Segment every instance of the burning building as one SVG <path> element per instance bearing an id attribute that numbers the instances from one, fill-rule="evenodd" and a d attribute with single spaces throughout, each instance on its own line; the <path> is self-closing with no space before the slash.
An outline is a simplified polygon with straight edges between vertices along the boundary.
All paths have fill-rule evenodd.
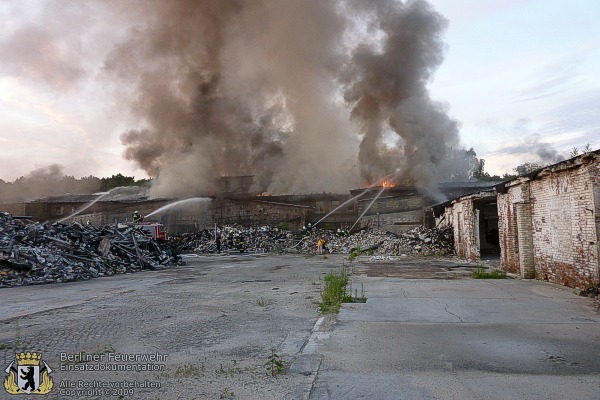
<path id="1" fill-rule="evenodd" d="M 275 195 L 251 193 L 253 180 L 253 176 L 229 176 L 219 179 L 218 192 L 209 197 L 189 199 L 181 205 L 172 204 L 179 200 L 165 198 L 151 199 L 146 195 L 146 191 L 136 187 L 116 189 L 108 193 L 91 195 L 71 195 L 53 196 L 16 203 L 8 203 L 0 204 L 0 210 L 16 215 L 26 215 L 37 221 L 59 221 L 89 223 L 98 226 L 120 222 L 131 221 L 134 210 L 145 216 L 153 213 L 148 219 L 163 222 L 170 233 L 192 232 L 213 227 L 215 224 L 224 225 L 238 224 L 244 226 L 281 226 L 290 229 L 300 229 L 307 224 L 316 222 L 329 212 L 349 199 L 350 195 L 329 193 L 290 195 Z M 350 202 L 347 206 L 330 216 L 324 223 L 331 227 L 348 227 L 357 219 L 357 202 Z M 157 212 L 161 207 L 165 210 Z"/>
<path id="2" fill-rule="evenodd" d="M 435 203 L 436 199 L 421 191 L 417 187 L 411 186 L 389 185 L 366 189 L 366 194 L 361 196 L 365 189 L 354 189 L 350 191 L 352 196 L 357 196 L 358 215 L 363 215 L 359 226 L 368 226 L 382 230 L 398 233 L 423 225 L 431 228 L 434 223 L 432 215 L 428 210 Z M 450 198 L 492 188 L 496 182 L 486 182 L 473 181 L 469 182 L 455 182 L 439 183 L 437 187 L 437 196 L 444 196 Z"/>
<path id="3" fill-rule="evenodd" d="M 149 199 L 145 197 L 138 197 L 126 199 L 99 199 L 100 195 L 70 195 L 54 196 L 16 203 L 8 203 L 0 204 L 0 210 L 8 212 L 14 215 L 22 215 L 29 216 L 36 221 L 60 221 L 85 208 L 83 212 L 65 221 L 85 223 L 89 222 L 96 226 L 101 226 L 118 222 L 124 222 L 131 219 L 134 211 L 138 211 L 144 215 L 149 213 L 160 207 L 170 203 L 171 199 Z"/>
<path id="4" fill-rule="evenodd" d="M 386 175 L 410 188 L 384 194 L 373 210 L 366 210 L 365 201 L 353 203 L 324 222 L 334 224 L 353 224 L 361 206 L 368 223 L 376 214 L 400 214 L 384 223 L 391 228 L 416 222 L 419 207 L 430 202 L 416 197 L 442 198 L 436 182 L 468 180 L 472 160 L 460 146 L 457 122 L 447 114 L 446 106 L 430 96 L 428 85 L 443 59 L 444 45 L 442 37 L 448 21 L 426 1 L 380 0 L 374 3 L 349 0 L 319 1 L 269 1 L 174 0 L 162 2 L 99 2 L 96 6 L 118 18 L 123 28 L 104 57 L 100 76 L 111 88 L 128 127 L 121 135 L 125 156 L 154 178 L 149 198 L 163 199 L 213 196 L 213 201 L 205 204 L 206 221 L 225 221 L 225 216 L 241 221 L 258 221 L 267 201 L 277 211 L 264 220 L 286 219 L 312 222 L 347 200 L 347 189 L 371 183 Z M 189 222 L 200 219 L 184 213 L 164 217 Z M 62 213 L 76 206 L 65 200 L 63 206 L 52 203 L 49 207 L 66 207 Z M 279 197 L 241 199 L 264 193 Z M 308 193 L 345 193 L 340 195 L 304 195 Z M 58 217 L 54 210 L 43 211 L 50 218 Z"/>

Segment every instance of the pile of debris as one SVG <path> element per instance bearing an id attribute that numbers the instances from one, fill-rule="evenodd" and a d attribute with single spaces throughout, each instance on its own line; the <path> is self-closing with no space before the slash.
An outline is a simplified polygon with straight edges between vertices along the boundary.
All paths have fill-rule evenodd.
<path id="1" fill-rule="evenodd" d="M 5 287 L 71 281 L 136 271 L 143 269 L 157 269 L 166 268 L 181 261 L 174 248 L 169 242 L 161 243 L 146 236 L 143 230 L 128 226 L 118 228 L 109 226 L 99 229 L 90 225 L 49 223 L 35 223 L 0 211 L 0 288 Z"/>
<path id="2" fill-rule="evenodd" d="M 597 286 L 591 286 L 584 290 L 580 289 L 575 290 L 576 295 L 600 300 L 600 285 L 595 285 Z"/>
<path id="3" fill-rule="evenodd" d="M 299 231 L 288 231 L 272 227 L 246 228 L 239 226 L 224 226 L 214 230 L 206 230 L 193 234 L 185 234 L 177 237 L 178 251 L 182 253 L 193 253 L 200 254 L 217 252 L 216 235 L 220 236 L 220 251 L 224 253 L 240 252 L 245 253 L 282 252 L 310 254 L 317 252 L 317 243 L 319 239 L 325 240 L 325 250 L 330 253 L 345 254 L 406 255 L 414 254 L 437 255 L 446 255 L 454 253 L 452 229 L 448 228 L 438 229 L 429 229 L 422 227 L 418 227 L 398 235 L 390 232 L 384 232 L 372 230 L 363 230 L 350 235 L 340 230 L 335 231 L 318 229 L 309 227 Z"/>
<path id="4" fill-rule="evenodd" d="M 311 235 L 314 243 L 321 237 L 325 240 L 327 249 L 332 253 L 351 254 L 359 255 L 366 254 L 394 256 L 411 255 L 447 255 L 454 254 L 453 233 L 451 228 L 436 228 L 430 229 L 420 226 L 399 234 L 374 230 L 363 230 L 350 236 L 329 233 L 318 230 Z"/>
<path id="5" fill-rule="evenodd" d="M 193 253 L 200 254 L 217 252 L 217 234 L 220 238 L 220 251 L 226 253 L 266 253 L 285 252 L 302 242 L 306 235 L 302 232 L 295 232 L 284 230 L 274 227 L 266 226 L 247 228 L 237 225 L 231 225 L 218 228 L 216 232 L 213 230 L 205 230 L 195 233 L 178 235 L 173 238 L 175 243 L 178 243 L 177 247 L 177 251 L 181 253 Z"/>

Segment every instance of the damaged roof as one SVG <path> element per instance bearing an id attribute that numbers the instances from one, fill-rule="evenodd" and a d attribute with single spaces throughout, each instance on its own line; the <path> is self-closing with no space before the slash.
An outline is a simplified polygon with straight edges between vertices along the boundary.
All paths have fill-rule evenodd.
<path id="1" fill-rule="evenodd" d="M 584 153 L 563 161 L 543 167 L 523 175 L 512 178 L 502 182 L 494 186 L 495 190 L 499 193 L 505 193 L 507 187 L 520 181 L 525 181 L 534 180 L 552 173 L 578 168 L 583 165 L 596 161 L 600 158 L 600 149 L 593 151 Z"/>

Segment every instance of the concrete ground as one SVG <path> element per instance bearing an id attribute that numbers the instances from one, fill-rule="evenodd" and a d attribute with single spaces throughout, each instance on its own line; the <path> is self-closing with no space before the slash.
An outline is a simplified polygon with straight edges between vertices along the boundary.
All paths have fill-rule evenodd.
<path id="1" fill-rule="evenodd" d="M 473 280 L 468 277 L 473 266 L 451 260 L 364 258 L 352 264 L 354 289 L 366 291 L 367 304 L 344 304 L 338 317 L 321 315 L 316 311 L 323 274 L 349 263 L 341 256 L 318 257 L 290 255 L 282 256 L 209 256 L 189 259 L 187 266 L 64 284 L 0 289 L 0 363 L 3 370 L 14 360 L 15 352 L 38 351 L 51 368 L 55 387 L 46 398 L 203 399 L 513 399 L 556 399 L 573 398 L 600 399 L 600 316 L 592 300 L 575 296 L 570 289 L 542 282 L 517 280 Z M 152 363 L 159 371 L 74 371 L 70 369 L 106 364 L 132 366 L 135 362 L 106 361 L 113 354 L 157 354 L 166 355 L 166 360 Z M 65 388 L 73 382 L 76 386 L 123 385 L 103 392 L 76 392 L 77 388 Z M 102 363 L 77 360 L 60 361 L 62 357 L 84 354 L 103 359 Z M 269 374 L 269 364 L 279 373 Z"/>
<path id="2" fill-rule="evenodd" d="M 334 266 L 329 260 L 319 257 L 289 256 L 241 256 L 192 257 L 185 266 L 161 271 L 149 271 L 70 283 L 0 289 L 0 365 L 3 371 L 15 358 L 15 351 L 43 352 L 43 360 L 50 365 L 55 386 L 47 398 L 85 398 L 186 399 L 214 399 L 225 398 L 248 399 L 282 399 L 308 377 L 284 373 L 269 375 L 266 363 L 273 352 L 284 368 L 293 362 L 295 356 L 310 336 L 313 325 L 318 318 L 319 283 L 324 273 Z M 110 354 L 157 354 L 167 355 L 165 362 L 155 362 L 162 371 L 73 371 L 68 368 L 99 364 L 79 359 L 61 361 L 61 354 L 77 356 L 81 353 L 102 357 L 105 365 Z M 134 388 L 133 392 L 116 390 L 105 393 L 67 391 L 66 384 L 93 385 L 104 382 L 115 385 L 130 381 L 160 383 L 160 388 Z M 8 397 L 0 385 L 0 399 Z"/>
<path id="3" fill-rule="evenodd" d="M 364 285 L 368 299 L 367 304 L 348 304 L 343 306 L 330 337 L 320 343 L 318 350 L 322 360 L 309 399 L 357 399 L 366 398 L 389 399 L 600 399 L 600 319 L 596 301 L 575 296 L 571 289 L 543 282 L 509 279 L 501 280 L 445 279 L 405 279 L 362 275 L 352 280 L 355 286 Z M 382 266 L 363 266 L 362 271 L 368 273 L 373 270 L 377 276 Z"/>

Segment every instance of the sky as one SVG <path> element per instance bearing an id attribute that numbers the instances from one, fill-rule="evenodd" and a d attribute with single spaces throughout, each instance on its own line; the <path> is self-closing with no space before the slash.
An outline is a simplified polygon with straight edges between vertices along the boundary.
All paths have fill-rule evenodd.
<path id="1" fill-rule="evenodd" d="M 564 0 L 431 0 L 432 5 L 450 21 L 445 37 L 447 48 L 444 62 L 438 70 L 430 87 L 434 97 L 447 103 L 451 114 L 461 123 L 461 140 L 466 147 L 473 147 L 479 156 L 486 160 L 486 170 L 498 174 L 509 172 L 520 163 L 539 161 L 542 154 L 551 162 L 552 155 L 559 158 L 568 156 L 573 147 L 580 149 L 589 144 L 594 149 L 600 148 L 600 26 L 597 22 L 600 15 L 600 2 L 585 0 L 572 1 Z"/>
<path id="2" fill-rule="evenodd" d="M 600 148 L 600 23 L 600 1 L 590 0 L 429 0 L 436 10 L 448 18 L 448 27 L 444 35 L 446 46 L 443 62 L 434 75 L 428 87 L 434 99 L 444 103 L 448 113 L 459 122 L 462 146 L 475 149 L 477 156 L 486 159 L 485 170 L 493 174 L 502 174 L 525 162 L 553 162 L 567 157 L 573 147 L 581 148 L 588 144 L 594 149 Z M 77 1 L 78 6 L 60 13 L 61 18 L 48 18 L 61 3 L 56 1 L 0 0 L 0 179 L 11 181 L 36 169 L 52 164 L 61 164 L 66 174 L 78 177 L 92 175 L 103 177 L 118 173 L 145 178 L 146 173 L 124 158 L 120 135 L 136 123 L 116 100 L 115 92 L 119 90 L 103 78 L 103 64 L 109 52 L 130 27 L 120 24 L 119 14 L 102 14 L 108 12 L 91 2 Z"/>

